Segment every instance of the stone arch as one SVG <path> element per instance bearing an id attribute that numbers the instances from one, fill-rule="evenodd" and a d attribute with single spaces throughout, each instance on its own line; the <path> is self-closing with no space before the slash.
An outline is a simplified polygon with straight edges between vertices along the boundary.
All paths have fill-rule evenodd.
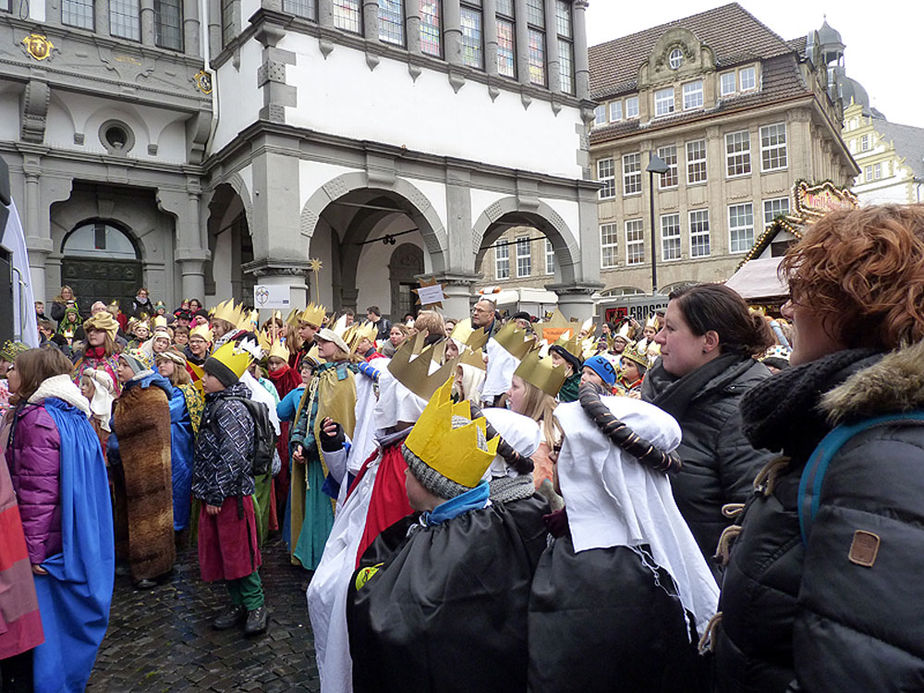
<path id="1" fill-rule="evenodd" d="M 576 234 L 555 210 L 542 200 L 527 207 L 519 203 L 517 198 L 510 196 L 498 200 L 483 211 L 473 225 L 472 236 L 472 248 L 477 268 L 488 246 L 502 234 L 505 229 L 496 225 L 505 217 L 513 215 L 540 230 L 551 243 L 555 253 L 556 263 L 561 273 L 560 282 L 572 285 L 581 274 L 580 269 L 581 256 Z"/>
<path id="2" fill-rule="evenodd" d="M 216 282 L 222 272 L 216 273 L 216 266 L 229 268 L 230 286 L 225 288 L 236 301 L 245 296 L 253 278 L 245 275 L 242 267 L 254 259 L 252 215 L 252 206 L 246 185 L 239 173 L 234 173 L 215 186 L 205 207 L 208 211 L 206 226 L 206 241 L 210 256 L 204 267 L 206 295 L 224 294 Z M 221 247 L 229 251 L 231 255 L 219 258 L 217 238 L 224 231 L 230 231 L 230 245 Z"/>
<path id="3" fill-rule="evenodd" d="M 301 232 L 304 237 L 307 247 L 323 212 L 330 204 L 352 192 L 364 190 L 371 192 L 378 192 L 388 196 L 416 223 L 432 260 L 434 271 L 443 271 L 446 266 L 448 242 L 447 232 L 435 209 L 426 195 L 415 186 L 404 179 L 395 178 L 389 185 L 378 180 L 370 183 L 367 172 L 358 171 L 341 175 L 329 181 L 314 192 L 304 204 L 301 213 Z"/>

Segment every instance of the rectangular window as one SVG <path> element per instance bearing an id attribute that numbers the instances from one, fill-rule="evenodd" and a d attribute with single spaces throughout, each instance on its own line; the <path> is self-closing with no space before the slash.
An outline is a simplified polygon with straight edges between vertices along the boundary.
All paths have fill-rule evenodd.
<path id="1" fill-rule="evenodd" d="M 404 46 L 404 13 L 403 0 L 378 0 L 379 39 L 383 42 L 395 45 Z"/>
<path id="2" fill-rule="evenodd" d="M 514 0 L 496 0 L 496 13 L 512 19 L 515 15 L 515 4 Z"/>
<path id="3" fill-rule="evenodd" d="M 616 194 L 615 171 L 613 159 L 609 158 L 607 159 L 602 159 L 597 162 L 597 180 L 602 183 L 602 187 L 599 191 L 599 199 L 609 199 L 614 198 Z"/>
<path id="4" fill-rule="evenodd" d="M 747 130 L 725 134 L 726 148 L 727 177 L 732 177 L 750 174 L 751 170 L 749 133 Z"/>
<path id="5" fill-rule="evenodd" d="M 510 278 L 510 270 L 509 245 L 503 244 L 506 242 L 502 239 L 497 242 L 494 249 L 495 255 L 495 275 L 496 279 L 506 279 Z"/>
<path id="6" fill-rule="evenodd" d="M 644 245 L 644 231 L 642 219 L 630 220 L 625 222 L 626 242 L 626 261 L 627 265 L 635 265 L 643 263 L 645 250 Z"/>
<path id="7" fill-rule="evenodd" d="M 702 107 L 704 103 L 703 90 L 703 84 L 702 80 L 683 84 L 683 110 L 689 110 Z"/>
<path id="8" fill-rule="evenodd" d="M 874 164 L 873 173 L 874 180 L 880 180 L 882 177 L 882 165 L 883 164 L 879 163 Z"/>
<path id="9" fill-rule="evenodd" d="M 140 42 L 140 6 L 138 0 L 110 0 L 110 35 Z"/>
<path id="10" fill-rule="evenodd" d="M 741 253 L 746 252 L 752 247 L 754 239 L 753 218 L 753 203 L 728 206 L 728 220 L 730 239 L 730 253 Z"/>
<path id="11" fill-rule="evenodd" d="M 611 122 L 620 121 L 622 120 L 622 105 L 623 105 L 621 101 L 615 101 L 610 103 L 609 108 L 609 119 Z"/>
<path id="12" fill-rule="evenodd" d="M 554 265 L 555 258 L 554 249 L 550 240 L 546 239 L 545 242 L 545 273 L 549 275 L 553 275 L 555 271 L 555 263 Z"/>
<path id="13" fill-rule="evenodd" d="M 573 38 L 572 20 L 571 11 L 571 3 L 564 0 L 556 0 L 556 25 L 558 35 L 564 38 Z"/>
<path id="14" fill-rule="evenodd" d="M 614 223 L 600 225 L 601 265 L 602 269 L 614 268 L 617 266 L 618 256 L 618 226 Z"/>
<path id="15" fill-rule="evenodd" d="M 678 183 L 678 167 L 677 148 L 674 144 L 668 146 L 660 147 L 657 151 L 657 155 L 669 166 L 669 170 L 665 173 L 660 175 L 659 189 L 677 187 Z"/>
<path id="16" fill-rule="evenodd" d="M 604 124 L 607 122 L 607 109 L 606 105 L 601 104 L 601 105 L 596 106 L 594 111 L 595 117 L 594 125 L 596 126 Z"/>
<path id="17" fill-rule="evenodd" d="M 756 77 L 756 68 L 752 67 L 750 67 L 739 70 L 739 79 L 740 91 L 744 92 L 756 89 L 757 88 Z"/>
<path id="18" fill-rule="evenodd" d="M 238 23 L 236 15 L 239 10 L 239 5 L 233 0 L 221 0 L 222 45 L 227 46 L 235 39 L 238 32 Z"/>
<path id="19" fill-rule="evenodd" d="M 563 93 L 575 95 L 574 74 L 573 49 L 573 44 L 569 41 L 558 37 L 559 56 L 560 88 Z"/>
<path id="20" fill-rule="evenodd" d="M 317 19 L 316 6 L 316 0 L 283 0 L 283 11 L 288 13 L 314 21 Z"/>
<path id="21" fill-rule="evenodd" d="M 697 140 L 686 143 L 687 184 L 694 184 L 706 182 L 707 178 L 707 169 L 706 140 Z"/>
<path id="22" fill-rule="evenodd" d="M 679 260 L 681 257 L 681 245 L 680 214 L 670 214 L 668 215 L 662 215 L 660 219 L 661 227 L 662 257 L 662 261 Z"/>
<path id="23" fill-rule="evenodd" d="M 641 193 L 642 185 L 641 162 L 640 153 L 634 153 L 623 156 L 623 192 L 624 196 Z"/>
<path id="24" fill-rule="evenodd" d="M 335 27 L 352 33 L 362 34 L 361 9 L 360 0 L 333 0 L 333 22 Z"/>
<path id="25" fill-rule="evenodd" d="M 529 25 L 535 26 L 541 28 L 545 28 L 545 23 L 544 0 L 526 0 L 526 18 Z"/>
<path id="26" fill-rule="evenodd" d="M 531 276 L 531 245 L 529 237 L 520 237 L 516 239 L 516 266 L 518 278 Z"/>
<path id="27" fill-rule="evenodd" d="M 861 151 L 868 151 L 870 148 L 870 144 L 869 135 L 862 135 L 860 139 L 860 147 Z"/>
<path id="28" fill-rule="evenodd" d="M 154 0 L 155 44 L 160 47 L 178 51 L 183 50 L 183 21 L 181 0 Z"/>
<path id="29" fill-rule="evenodd" d="M 11 12 L 11 0 L 0 0 L 0 12 Z"/>
<path id="30" fill-rule="evenodd" d="M 441 57 L 441 29 L 440 0 L 420 0 L 420 44 L 422 53 L 436 57 Z"/>
<path id="31" fill-rule="evenodd" d="M 62 23 L 70 26 L 92 30 L 95 28 L 94 5 L 93 0 L 63 0 L 62 5 Z"/>
<path id="32" fill-rule="evenodd" d="M 768 226 L 776 217 L 789 214 L 789 197 L 784 197 L 763 201 L 763 221 L 764 227 Z"/>
<path id="33" fill-rule="evenodd" d="M 541 86 L 546 86 L 545 57 L 545 36 L 544 32 L 530 28 L 528 32 L 529 49 L 528 54 L 529 71 L 530 83 Z"/>
<path id="34" fill-rule="evenodd" d="M 667 115 L 674 112 L 674 90 L 672 86 L 671 88 L 662 89 L 655 92 L 655 115 L 658 116 Z"/>
<path id="35" fill-rule="evenodd" d="M 625 116 L 627 119 L 639 117 L 639 101 L 637 96 L 626 98 L 625 105 Z"/>
<path id="36" fill-rule="evenodd" d="M 689 212 L 690 234 L 690 251 L 691 257 L 706 257 L 710 255 L 710 243 L 709 210 L 695 210 Z"/>
<path id="37" fill-rule="evenodd" d="M 473 68 L 484 69 L 483 54 L 482 14 L 480 9 L 472 7 L 464 6 L 461 9 L 462 45 L 462 54 L 463 64 Z"/>
<path id="38" fill-rule="evenodd" d="M 515 78 L 516 74 L 515 45 L 515 30 L 513 21 L 497 18 L 497 34 L 498 38 L 497 47 L 497 52 L 498 74 L 506 77 Z"/>
<path id="39" fill-rule="evenodd" d="M 760 127 L 761 149 L 762 171 L 778 170 L 787 168 L 788 163 L 786 137 L 786 127 L 784 123 Z"/>
<path id="40" fill-rule="evenodd" d="M 867 165 L 864 169 L 865 182 L 869 182 L 872 181 L 872 165 Z"/>
<path id="41" fill-rule="evenodd" d="M 724 73 L 720 76 L 720 94 L 723 96 L 734 94 L 736 90 L 736 75 L 734 71 L 730 72 Z"/>

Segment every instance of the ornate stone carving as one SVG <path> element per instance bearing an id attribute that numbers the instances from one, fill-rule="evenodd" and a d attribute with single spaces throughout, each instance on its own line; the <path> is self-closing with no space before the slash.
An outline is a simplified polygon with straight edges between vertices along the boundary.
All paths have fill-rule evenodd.
<path id="1" fill-rule="evenodd" d="M 26 86 L 21 99 L 21 138 L 27 142 L 39 143 L 43 142 L 50 96 L 50 90 L 47 83 L 32 79 Z"/>

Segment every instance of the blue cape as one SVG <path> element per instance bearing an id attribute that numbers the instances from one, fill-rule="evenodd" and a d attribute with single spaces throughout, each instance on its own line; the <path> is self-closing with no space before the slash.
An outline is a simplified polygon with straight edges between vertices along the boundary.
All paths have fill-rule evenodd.
<path id="1" fill-rule="evenodd" d="M 195 439 L 185 397 L 181 388 L 173 387 L 169 403 L 171 419 L 171 460 L 174 530 L 179 531 L 188 527 L 190 520 L 192 470 Z"/>
<path id="2" fill-rule="evenodd" d="M 43 403 L 60 434 L 60 488 L 62 552 L 49 557 L 41 564 L 49 575 L 35 575 L 35 584 L 46 641 L 35 649 L 33 678 L 36 691 L 84 691 L 98 650 L 107 628 L 114 581 L 114 542 L 112 512 L 105 465 L 97 437 L 85 415 L 79 410 L 59 399 L 49 398 Z"/>

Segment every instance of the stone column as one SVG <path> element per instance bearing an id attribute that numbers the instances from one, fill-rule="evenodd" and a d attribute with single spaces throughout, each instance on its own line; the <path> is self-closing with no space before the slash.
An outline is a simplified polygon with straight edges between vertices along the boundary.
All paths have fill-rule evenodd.
<path id="1" fill-rule="evenodd" d="M 603 285 L 595 284 L 584 284 L 576 283 L 569 285 L 547 285 L 547 289 L 555 292 L 558 296 L 558 307 L 567 318 L 582 321 L 593 316 L 594 312 L 594 303 L 591 295 Z"/>
<path id="2" fill-rule="evenodd" d="M 496 0 L 483 0 L 482 5 L 483 17 L 482 21 L 484 42 L 485 48 L 484 54 L 485 66 L 485 72 L 491 76 L 497 76 L 498 72 L 497 61 L 497 51 L 498 45 L 496 10 Z"/>
<path id="3" fill-rule="evenodd" d="M 405 40 L 407 49 L 410 54 L 415 55 L 421 54 L 420 43 L 420 9 L 419 0 L 405 0 Z"/>
<path id="4" fill-rule="evenodd" d="M 52 296 L 57 292 L 47 293 L 46 280 L 46 262 L 48 255 L 52 253 L 54 248 L 50 235 L 50 223 L 41 224 L 41 158 L 37 155 L 25 154 L 23 158 L 23 169 L 25 180 L 25 193 L 24 208 L 20 210 L 20 217 L 29 254 L 30 276 L 35 300 L 45 300 L 46 295 Z"/>
<path id="5" fill-rule="evenodd" d="M 223 50 L 223 41 L 221 21 L 221 9 L 220 0 L 207 0 L 208 4 L 208 29 L 209 51 L 212 60 Z"/>
<path id="6" fill-rule="evenodd" d="M 184 51 L 185 55 L 192 57 L 201 57 L 200 34 L 199 0 L 183 0 L 182 4 L 183 12 L 183 27 Z"/>
<path id="7" fill-rule="evenodd" d="M 474 288 L 480 276 L 476 274 L 460 273 L 442 273 L 435 276 L 436 280 L 443 285 L 444 296 L 442 314 L 448 318 L 463 319 L 470 316 L 471 308 L 474 298 Z"/>
<path id="8" fill-rule="evenodd" d="M 548 89 L 553 93 L 561 93 L 561 86 L 557 30 L 557 20 L 555 0 L 544 0 L 545 22 L 546 31 L 545 35 L 546 71 L 546 81 Z"/>
<path id="9" fill-rule="evenodd" d="M 333 9 L 332 0 L 318 0 L 318 22 L 321 27 L 326 27 L 330 28 L 333 27 Z"/>
<path id="10" fill-rule="evenodd" d="M 572 13 L 574 50 L 575 88 L 577 98 L 583 100 L 590 99 L 589 80 L 589 68 L 587 38 L 586 33 L 586 11 L 588 4 L 587 0 L 575 0 L 572 6 Z"/>
<path id="11" fill-rule="evenodd" d="M 100 35 L 109 36 L 110 32 L 109 15 L 109 3 L 105 2 L 96 2 L 94 8 L 94 16 L 95 32 Z"/>
<path id="12" fill-rule="evenodd" d="M 154 12 L 154 4 L 153 0 L 141 0 L 140 20 L 141 38 L 141 44 L 151 46 L 155 45 Z"/>
<path id="13" fill-rule="evenodd" d="M 460 5 L 459 0 L 445 0 L 443 4 L 443 18 L 444 56 L 446 61 L 453 65 L 462 65 L 462 39 Z"/>
<path id="14" fill-rule="evenodd" d="M 160 209 L 169 213 L 175 217 L 175 240 L 174 260 L 180 269 L 182 298 L 196 297 L 201 301 L 205 298 L 205 264 L 211 257 L 210 251 L 202 245 L 203 235 L 200 227 L 201 219 L 201 185 L 198 178 L 190 176 L 186 182 L 186 190 L 176 190 L 158 189 L 156 197 Z"/>
<path id="15" fill-rule="evenodd" d="M 378 0 L 363 0 L 363 33 L 366 40 L 373 41 L 379 41 Z"/>
<path id="16" fill-rule="evenodd" d="M 517 78 L 521 84 L 529 84 L 529 35 L 527 23 L 527 9 L 526 0 L 515 0 L 515 30 Z"/>
<path id="17" fill-rule="evenodd" d="M 468 169 L 447 167 L 446 172 L 447 229 L 447 247 L 445 251 L 445 265 L 447 273 L 454 275 L 466 275 L 475 274 L 472 233 L 471 173 Z"/>
<path id="18" fill-rule="evenodd" d="M 304 308 L 307 304 L 307 288 L 305 280 L 308 270 L 306 262 L 299 266 L 282 266 L 269 262 L 256 261 L 247 264 L 242 267 L 245 272 L 252 273 L 256 279 L 256 284 L 267 286 L 282 286 L 287 288 L 289 295 L 289 307 L 260 309 L 261 322 L 270 317 L 272 310 L 279 310 L 284 318 L 291 308 Z M 247 296 L 243 300 L 250 303 L 254 298 Z"/>

